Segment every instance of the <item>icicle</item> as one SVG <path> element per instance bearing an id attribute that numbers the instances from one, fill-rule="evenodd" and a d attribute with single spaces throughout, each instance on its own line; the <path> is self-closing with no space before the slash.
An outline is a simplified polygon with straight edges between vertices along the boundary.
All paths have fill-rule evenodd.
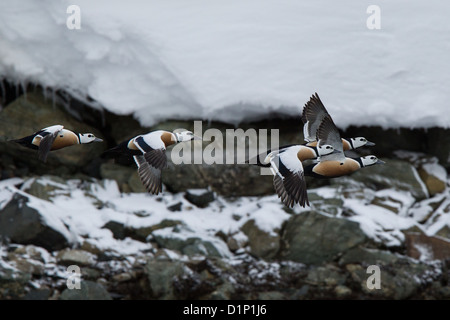
<path id="1" fill-rule="evenodd" d="M 106 119 L 105 115 L 104 108 L 100 108 L 99 110 L 100 110 L 101 119 L 102 127 L 104 128 L 106 125 Z"/>
<path id="2" fill-rule="evenodd" d="M 3 77 L 0 81 L 0 88 L 1 102 L 2 106 L 6 101 L 6 90 L 4 82 L 4 81 Z"/>
<path id="3" fill-rule="evenodd" d="M 19 84 L 22 89 L 24 98 L 25 98 L 26 101 L 27 99 L 27 95 L 26 86 L 27 88 L 26 80 L 23 80 L 22 82 L 21 80 Z"/>
<path id="4" fill-rule="evenodd" d="M 20 87 L 18 83 L 15 83 L 16 98 L 18 98 L 20 95 Z"/>
<path id="5" fill-rule="evenodd" d="M 52 103 L 53 109 L 56 109 L 56 93 L 54 89 L 52 87 L 51 91 L 52 99 Z"/>

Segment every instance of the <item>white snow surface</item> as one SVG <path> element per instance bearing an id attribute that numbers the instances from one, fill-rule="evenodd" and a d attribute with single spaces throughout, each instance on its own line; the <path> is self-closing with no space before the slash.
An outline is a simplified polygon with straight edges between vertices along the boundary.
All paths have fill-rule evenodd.
<path id="1" fill-rule="evenodd" d="M 31 82 L 56 89 L 61 88 L 80 98 L 91 97 L 106 109 L 118 114 L 132 114 L 144 125 L 151 125 L 162 119 L 211 119 L 234 123 L 261 117 L 269 117 L 273 111 L 296 116 L 313 93 L 318 92 L 337 125 L 342 128 L 351 125 L 379 125 L 385 127 L 450 127 L 450 114 L 448 110 L 450 79 L 448 60 L 450 46 L 449 1 L 391 1 L 381 0 L 376 3 L 380 8 L 381 30 L 369 30 L 365 24 L 370 15 L 366 11 L 373 1 L 329 0 L 305 1 L 289 0 L 271 1 L 267 0 L 163 1 L 130 1 L 79 0 L 75 3 L 81 8 L 81 29 L 69 30 L 66 25 L 68 5 L 75 4 L 67 0 L 24 0 L 12 1 L 0 0 L 0 76 L 22 85 Z"/>

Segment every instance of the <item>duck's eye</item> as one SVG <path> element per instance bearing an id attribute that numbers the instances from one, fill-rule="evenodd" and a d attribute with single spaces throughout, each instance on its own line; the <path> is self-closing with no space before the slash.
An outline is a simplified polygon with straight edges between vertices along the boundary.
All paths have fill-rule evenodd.
<path id="1" fill-rule="evenodd" d="M 362 138 L 359 140 L 363 142 L 367 140 L 363 138 Z"/>
<path id="2" fill-rule="evenodd" d="M 90 134 L 87 136 L 90 137 L 90 138 L 94 136 Z"/>
<path id="3" fill-rule="evenodd" d="M 331 149 L 331 147 L 329 146 L 327 146 L 326 149 Z"/>
<path id="4" fill-rule="evenodd" d="M 371 157 L 370 158 L 370 159 L 375 160 L 375 157 L 373 156 Z"/>

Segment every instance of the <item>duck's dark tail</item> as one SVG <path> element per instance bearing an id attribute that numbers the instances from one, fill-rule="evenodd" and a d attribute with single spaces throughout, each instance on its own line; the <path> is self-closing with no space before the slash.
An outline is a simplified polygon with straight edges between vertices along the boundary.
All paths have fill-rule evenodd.
<path id="1" fill-rule="evenodd" d="M 128 145 L 128 141 L 125 141 L 114 147 L 106 151 L 101 154 L 101 158 L 106 159 L 111 159 L 111 158 L 115 159 L 115 162 L 121 164 L 126 165 L 130 165 L 135 163 L 133 157 L 133 156 L 138 155 L 142 155 L 142 152 L 141 152 L 137 150 L 132 150 L 127 147 Z"/>
<path id="2" fill-rule="evenodd" d="M 26 137 L 18 139 L 12 139 L 7 141 L 17 143 L 19 144 L 26 147 L 34 149 L 38 149 L 38 147 L 32 144 L 32 143 L 34 136 L 35 135 L 31 135 Z"/>

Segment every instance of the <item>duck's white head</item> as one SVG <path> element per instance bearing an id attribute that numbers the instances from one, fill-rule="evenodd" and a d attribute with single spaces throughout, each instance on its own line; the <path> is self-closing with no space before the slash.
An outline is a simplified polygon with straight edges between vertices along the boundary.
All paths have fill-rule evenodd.
<path id="1" fill-rule="evenodd" d="M 372 155 L 368 155 L 370 156 L 365 156 L 360 158 L 362 165 L 362 167 L 371 166 L 371 165 L 380 164 L 384 164 L 385 162 L 379 159 L 376 156 Z"/>
<path id="2" fill-rule="evenodd" d="M 203 140 L 199 137 L 194 135 L 194 133 L 188 130 L 179 128 L 173 131 L 174 136 L 175 135 L 177 142 L 182 142 L 194 140 Z"/>
<path id="3" fill-rule="evenodd" d="M 86 133 L 82 134 L 79 134 L 80 145 L 81 144 L 86 144 L 94 142 L 102 142 L 103 140 L 99 138 L 95 137 L 95 135 L 91 133 Z"/>
<path id="4" fill-rule="evenodd" d="M 365 146 L 369 147 L 370 146 L 375 146 L 375 143 L 368 141 L 366 138 L 362 137 L 358 137 L 354 138 L 351 138 L 351 146 L 353 146 L 353 150 L 354 149 Z"/>
<path id="5" fill-rule="evenodd" d="M 318 145 L 317 148 L 318 152 L 318 156 L 322 156 L 327 155 L 334 153 L 339 153 L 340 151 L 334 149 L 334 147 L 330 145 L 326 144 L 324 145 Z"/>

